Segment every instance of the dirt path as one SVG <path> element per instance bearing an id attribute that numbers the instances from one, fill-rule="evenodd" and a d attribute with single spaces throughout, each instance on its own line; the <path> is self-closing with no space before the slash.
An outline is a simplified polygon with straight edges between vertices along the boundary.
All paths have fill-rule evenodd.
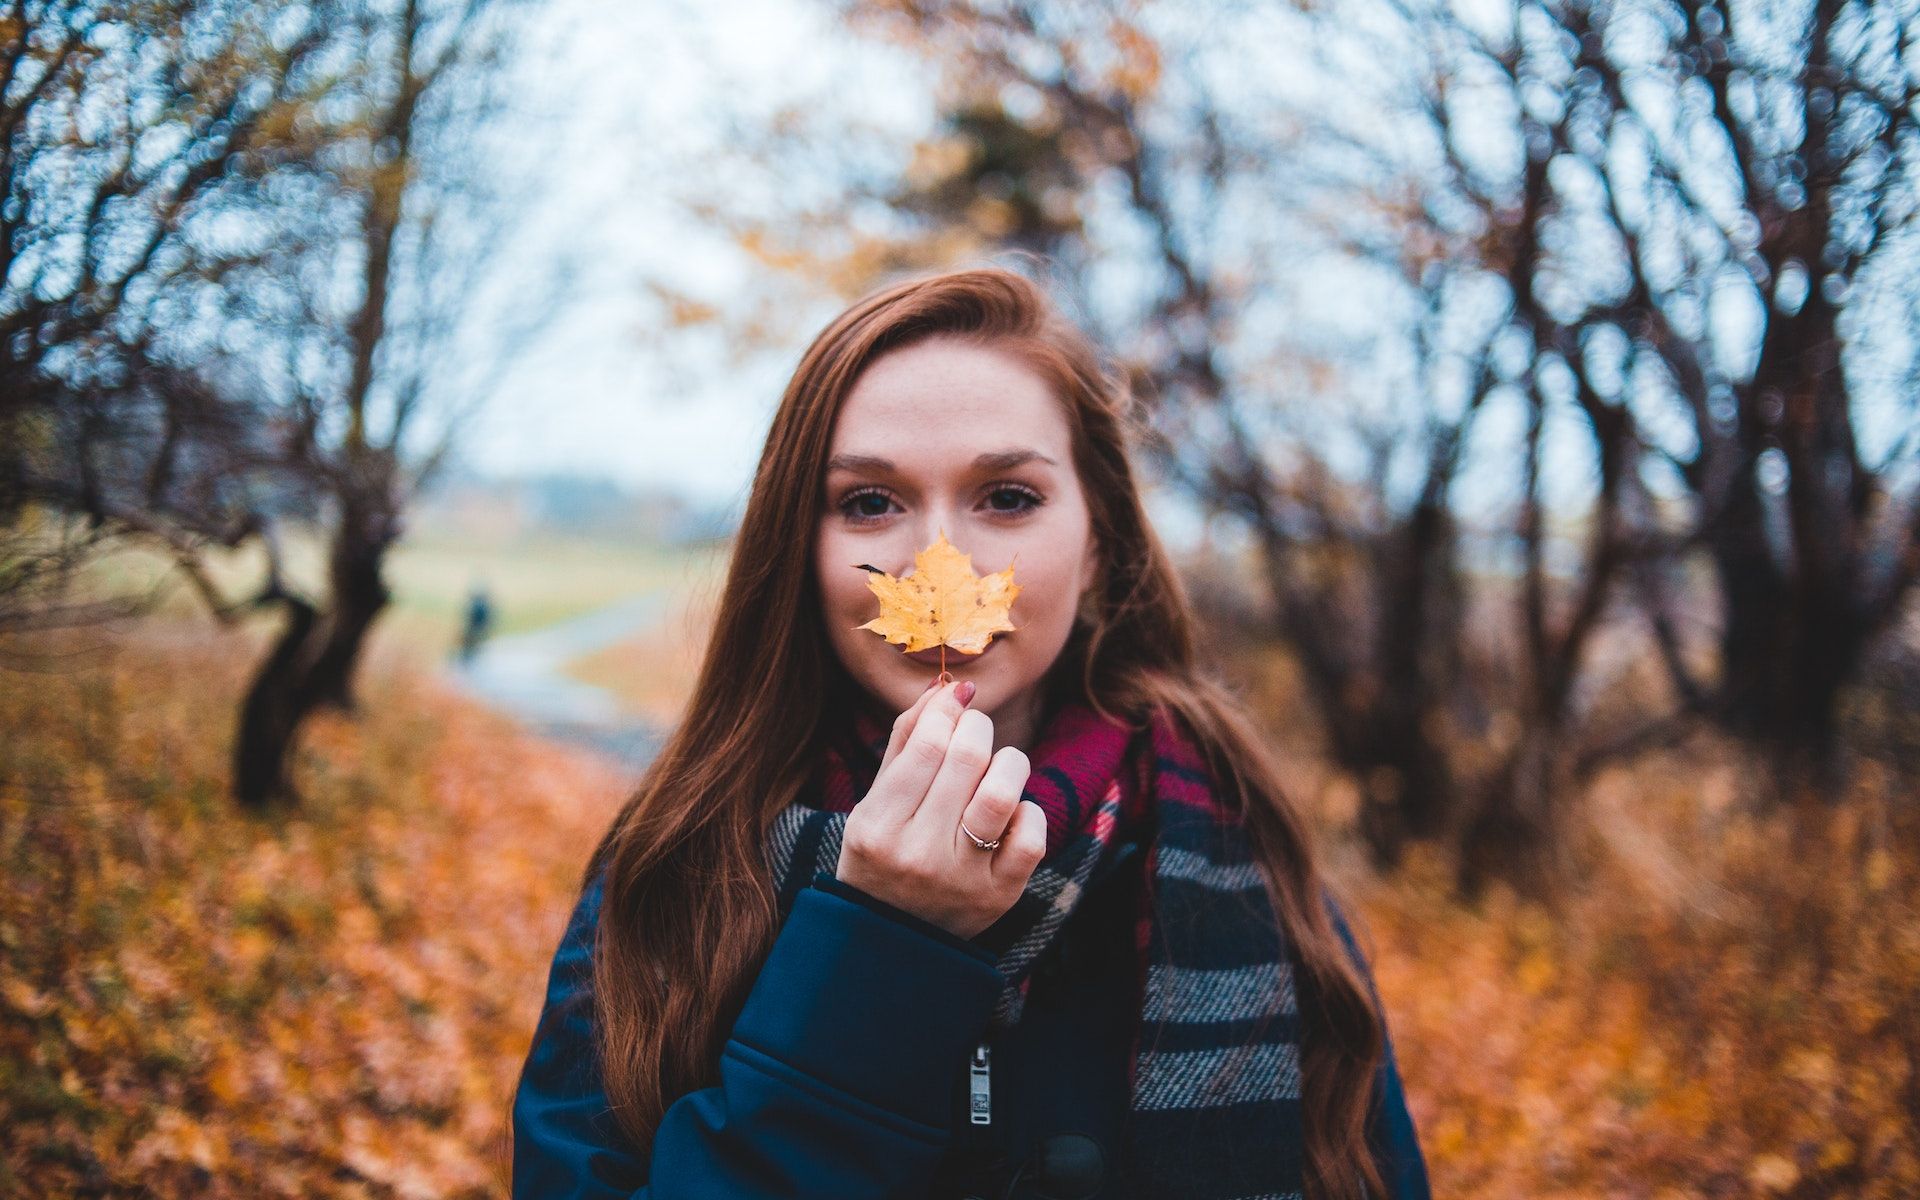
<path id="1" fill-rule="evenodd" d="M 663 741 L 664 730 L 627 712 L 612 692 L 565 674 L 567 664 L 644 631 L 667 614 L 670 596 L 665 590 L 634 596 L 560 623 L 524 633 L 495 637 L 486 642 L 470 663 L 450 666 L 449 675 L 465 693 L 511 716 L 543 735 L 581 744 L 605 754 L 636 773 L 649 762 Z"/>

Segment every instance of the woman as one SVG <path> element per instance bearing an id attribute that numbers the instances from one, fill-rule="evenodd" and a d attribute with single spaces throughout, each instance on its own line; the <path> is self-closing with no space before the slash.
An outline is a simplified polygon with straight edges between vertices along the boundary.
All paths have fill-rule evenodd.
<path id="1" fill-rule="evenodd" d="M 515 1103 L 514 1194 L 527 1197 L 1077 1197 L 1426 1196 L 1425 1171 L 1367 968 L 1316 865 L 1307 825 L 1283 797 L 1254 721 L 1196 664 L 1190 605 L 1144 514 L 1129 463 L 1130 413 L 1087 340 L 1021 275 L 980 268 L 906 282 L 862 299 L 828 325 L 799 363 L 768 434 L 691 708 L 592 856 L 581 901 L 562 940 Z M 900 575 L 943 533 L 985 574 L 1015 565 L 1014 627 L 976 655 L 907 654 L 863 626 L 878 610 L 865 567 Z"/>

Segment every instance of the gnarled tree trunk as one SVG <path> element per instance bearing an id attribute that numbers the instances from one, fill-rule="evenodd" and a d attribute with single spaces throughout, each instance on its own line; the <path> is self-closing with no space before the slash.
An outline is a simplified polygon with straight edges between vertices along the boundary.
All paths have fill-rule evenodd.
<path id="1" fill-rule="evenodd" d="M 294 803 L 299 800 L 290 776 L 290 760 L 301 724 L 323 705 L 351 707 L 353 673 L 370 629 L 392 596 L 383 579 L 383 561 L 397 534 L 398 520 L 389 506 L 357 498 L 344 504 L 329 560 L 330 604 L 324 612 L 304 600 L 282 593 L 272 598 L 286 606 L 287 622 L 253 680 L 242 706 L 234 758 L 234 792 L 240 803 L 256 809 L 278 800 Z"/>

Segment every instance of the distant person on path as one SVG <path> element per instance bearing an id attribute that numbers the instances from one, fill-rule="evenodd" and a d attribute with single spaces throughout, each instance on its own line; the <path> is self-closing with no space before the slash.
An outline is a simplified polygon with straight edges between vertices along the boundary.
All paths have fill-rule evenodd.
<path id="1" fill-rule="evenodd" d="M 490 632 L 493 618 L 493 608 L 486 584 L 477 581 L 470 590 L 466 606 L 464 623 L 459 650 L 460 661 L 464 665 L 469 665 Z"/>
<path id="2" fill-rule="evenodd" d="M 995 267 L 940 273 L 869 294 L 833 320 L 803 355 L 771 423 L 687 713 L 591 856 L 559 947 L 513 1106 L 513 1195 L 523 1200 L 712 1198 L 1164 1200 L 1428 1200 L 1426 1170 L 1369 966 L 1335 896 L 1306 808 L 1280 788 L 1281 768 L 1260 723 L 1196 652 L 1196 616 L 1144 508 L 1130 458 L 1138 416 L 1119 374 L 1028 278 Z M 1008 632 L 975 652 L 911 656 L 873 631 L 872 571 L 902 577 L 943 532 L 982 575 L 1019 566 Z"/>

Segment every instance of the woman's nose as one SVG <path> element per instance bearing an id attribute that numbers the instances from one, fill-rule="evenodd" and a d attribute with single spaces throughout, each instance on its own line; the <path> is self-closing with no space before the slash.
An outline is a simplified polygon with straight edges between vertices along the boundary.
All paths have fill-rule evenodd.
<path id="1" fill-rule="evenodd" d="M 906 552 L 906 563 L 911 565 L 915 552 L 931 545 L 944 533 L 948 540 L 964 552 L 969 548 L 965 543 L 966 534 L 959 524 L 960 515 L 957 508 L 934 504 L 922 509 L 918 520 L 913 523 L 913 531 L 916 541 Z"/>
<path id="2" fill-rule="evenodd" d="M 1005 567 L 1009 551 L 1005 538 L 1000 538 L 984 516 L 971 520 L 963 497 L 948 501 L 926 501 L 909 518 L 895 526 L 911 539 L 911 544 L 892 546 L 891 553 L 897 564 L 895 575 L 914 568 L 916 553 L 932 545 L 943 534 L 958 551 L 969 556 L 974 571 L 982 574 Z"/>

